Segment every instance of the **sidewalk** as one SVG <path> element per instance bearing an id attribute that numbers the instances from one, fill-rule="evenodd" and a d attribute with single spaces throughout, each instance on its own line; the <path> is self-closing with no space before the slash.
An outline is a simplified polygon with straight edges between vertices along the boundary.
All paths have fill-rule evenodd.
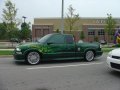
<path id="1" fill-rule="evenodd" d="M 5 50 L 9 51 L 13 51 L 15 49 L 0 49 L 0 51 L 7 51 Z"/>
<path id="2" fill-rule="evenodd" d="M 15 43 L 7 42 L 0 42 L 0 49 L 11 49 L 16 47 L 19 43 Z"/>

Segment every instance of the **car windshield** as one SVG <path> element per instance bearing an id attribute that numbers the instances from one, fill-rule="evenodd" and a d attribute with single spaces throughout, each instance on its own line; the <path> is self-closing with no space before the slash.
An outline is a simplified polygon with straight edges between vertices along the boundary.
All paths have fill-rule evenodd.
<path id="1" fill-rule="evenodd" d="M 45 36 L 38 40 L 38 42 L 43 44 L 44 43 L 51 37 L 51 34 L 49 34 Z"/>

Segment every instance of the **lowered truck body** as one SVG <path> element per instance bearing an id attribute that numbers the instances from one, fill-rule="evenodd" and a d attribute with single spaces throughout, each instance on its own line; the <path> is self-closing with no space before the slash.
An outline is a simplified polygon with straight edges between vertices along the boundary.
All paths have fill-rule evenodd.
<path id="1" fill-rule="evenodd" d="M 88 42 L 78 43 L 74 42 L 74 37 L 70 34 L 59 34 L 53 33 L 55 34 L 49 34 L 45 36 L 39 40 L 37 41 L 39 42 L 33 43 L 28 43 L 17 46 L 14 51 L 14 56 L 15 60 L 20 61 L 24 61 L 30 64 L 37 64 L 41 62 L 39 61 L 46 60 L 60 60 L 69 59 L 67 60 L 74 59 L 78 59 L 83 58 L 87 61 L 91 61 L 95 59 L 93 58 L 96 57 L 101 56 L 103 52 L 101 50 L 100 44 L 98 43 L 86 43 Z"/>

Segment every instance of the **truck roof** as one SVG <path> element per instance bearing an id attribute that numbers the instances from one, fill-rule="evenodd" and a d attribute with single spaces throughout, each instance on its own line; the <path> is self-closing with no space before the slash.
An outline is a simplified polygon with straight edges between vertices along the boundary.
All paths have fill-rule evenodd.
<path id="1" fill-rule="evenodd" d="M 71 35 L 74 36 L 71 34 L 67 34 L 55 33 L 51 33 L 51 35 Z"/>

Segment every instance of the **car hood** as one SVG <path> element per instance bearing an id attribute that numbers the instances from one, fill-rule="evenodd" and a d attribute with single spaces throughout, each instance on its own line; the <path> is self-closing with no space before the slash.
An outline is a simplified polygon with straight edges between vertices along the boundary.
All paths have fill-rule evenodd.
<path id="1" fill-rule="evenodd" d="M 39 43 L 35 42 L 37 43 L 27 43 L 21 44 L 18 46 L 16 46 L 22 49 L 23 48 L 30 48 L 34 47 L 32 48 L 37 47 L 41 44 Z"/>
<path id="2" fill-rule="evenodd" d="M 116 56 L 120 56 L 120 48 L 118 48 L 113 50 L 112 49 L 111 54 Z"/>

